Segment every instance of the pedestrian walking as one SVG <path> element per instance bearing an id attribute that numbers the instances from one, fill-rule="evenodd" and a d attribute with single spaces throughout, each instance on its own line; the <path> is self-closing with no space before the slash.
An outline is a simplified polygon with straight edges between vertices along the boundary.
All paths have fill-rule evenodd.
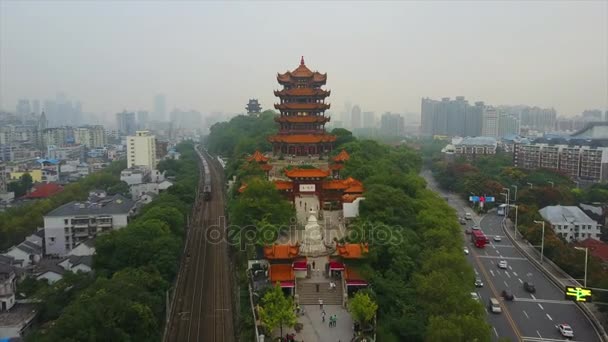
<path id="1" fill-rule="evenodd" d="M 320 297 L 318 301 L 319 303 L 320 309 L 323 310 L 323 301 Z"/>
<path id="2" fill-rule="evenodd" d="M 325 313 L 323 310 L 321 317 L 322 315 L 322 322 L 325 322 Z"/>
<path id="3" fill-rule="evenodd" d="M 337 314 L 334 314 L 334 327 L 337 326 Z"/>
<path id="4" fill-rule="evenodd" d="M 312 263 L 313 270 L 317 269 L 316 268 L 316 263 L 314 260 Z"/>

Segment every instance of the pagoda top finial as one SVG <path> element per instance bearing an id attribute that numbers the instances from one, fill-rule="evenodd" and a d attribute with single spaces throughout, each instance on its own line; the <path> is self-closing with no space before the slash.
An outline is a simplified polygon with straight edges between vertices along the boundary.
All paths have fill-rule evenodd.
<path id="1" fill-rule="evenodd" d="M 301 60 L 300 64 L 303 65 L 305 65 L 304 58 L 305 57 L 301 56 Z"/>

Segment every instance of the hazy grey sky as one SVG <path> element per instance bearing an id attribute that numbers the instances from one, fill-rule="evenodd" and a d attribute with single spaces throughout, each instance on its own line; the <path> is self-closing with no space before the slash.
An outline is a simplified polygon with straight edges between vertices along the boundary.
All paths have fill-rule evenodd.
<path id="1" fill-rule="evenodd" d="M 327 89 L 331 89 L 332 112 L 341 112 L 347 99 L 367 111 L 420 112 L 420 97 L 466 96 L 471 102 L 481 100 L 491 104 L 529 104 L 556 108 L 560 114 L 577 114 L 588 108 L 606 109 L 608 105 L 608 1 L 578 2 L 555 1 L 533 2 L 322 2 L 239 2 L 223 3 L 189 1 L 177 2 L 6 1 L 0 0 L 0 107 L 13 111 L 18 98 L 53 98 L 58 90 L 84 102 L 85 111 L 113 113 L 124 109 L 151 109 L 154 94 L 166 93 L 168 108 L 196 109 L 202 111 L 242 112 L 248 98 L 259 98 L 265 109 L 277 101 L 272 91 L 279 88 L 275 73 L 295 69 L 302 54 L 311 69 L 329 73 Z"/>

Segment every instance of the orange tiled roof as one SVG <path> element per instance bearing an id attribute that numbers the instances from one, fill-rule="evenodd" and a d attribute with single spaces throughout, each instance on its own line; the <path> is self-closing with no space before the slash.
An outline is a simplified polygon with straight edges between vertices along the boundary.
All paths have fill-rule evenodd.
<path id="1" fill-rule="evenodd" d="M 263 162 L 264 163 L 268 161 L 269 159 L 269 158 L 264 156 L 259 150 L 256 150 L 253 155 L 246 159 L 250 162 L 253 161 L 255 161 L 259 163 Z"/>
<path id="2" fill-rule="evenodd" d="M 280 259 L 292 259 L 298 256 L 299 252 L 299 245 L 279 244 L 272 244 L 274 245 L 264 247 L 264 257 L 269 260 Z"/>
<path id="3" fill-rule="evenodd" d="M 299 143 L 312 143 L 329 142 L 333 142 L 336 140 L 336 136 L 328 134 L 279 134 L 277 135 L 269 136 L 268 139 L 271 142 Z"/>
<path id="4" fill-rule="evenodd" d="M 268 164 L 261 164 L 260 166 L 262 170 L 266 171 L 270 171 L 273 167 L 272 165 Z"/>
<path id="5" fill-rule="evenodd" d="M 278 91 L 274 91 L 275 96 L 281 97 L 282 96 L 321 96 L 325 97 L 330 96 L 331 91 L 318 88 L 293 88 L 289 89 L 285 89 Z"/>
<path id="6" fill-rule="evenodd" d="M 282 115 L 284 116 L 280 116 L 273 118 L 277 122 L 281 122 L 304 123 L 314 123 L 316 122 L 321 123 L 328 122 L 330 121 L 330 117 L 312 115 L 300 116 L 292 116 Z"/>
<path id="7" fill-rule="evenodd" d="M 350 203 L 354 202 L 354 200 L 363 196 L 360 194 L 346 194 L 342 196 L 342 201 L 346 203 Z"/>
<path id="8" fill-rule="evenodd" d="M 274 108 L 278 110 L 325 110 L 330 109 L 331 105 L 327 103 L 283 103 L 279 104 L 274 104 Z"/>
<path id="9" fill-rule="evenodd" d="M 343 149 L 340 153 L 333 158 L 333 160 L 337 162 L 341 162 L 348 161 L 350 157 L 348 153 Z"/>
<path id="10" fill-rule="evenodd" d="M 304 169 L 294 168 L 290 170 L 285 170 L 285 175 L 290 178 L 324 178 L 329 176 L 330 172 L 326 170 L 322 170 L 317 168 L 311 169 Z"/>
<path id="11" fill-rule="evenodd" d="M 340 170 L 344 168 L 344 165 L 342 164 L 333 164 L 328 167 L 332 170 Z"/>
<path id="12" fill-rule="evenodd" d="M 293 183 L 289 181 L 275 180 L 274 183 L 277 190 L 289 190 L 293 189 Z"/>
<path id="13" fill-rule="evenodd" d="M 239 193 L 243 193 L 246 189 L 247 188 L 247 184 L 245 183 L 241 183 L 243 184 L 239 187 L 238 191 Z"/>
<path id="14" fill-rule="evenodd" d="M 274 283 L 284 281 L 293 281 L 295 278 L 294 272 L 291 264 L 271 264 L 269 270 L 269 277 L 271 282 Z"/>
<path id="15" fill-rule="evenodd" d="M 318 82 L 326 82 L 326 74 L 321 74 L 317 71 L 313 72 L 308 68 L 306 66 L 302 57 L 299 67 L 290 72 L 290 70 L 283 74 L 278 74 L 277 79 L 279 83 L 288 82 L 292 82 L 291 77 L 306 78 L 313 78 L 313 81 Z"/>
<path id="16" fill-rule="evenodd" d="M 349 259 L 356 259 L 363 258 L 369 252 L 369 248 L 368 244 L 345 244 L 339 245 L 338 243 L 337 247 L 337 251 L 342 258 Z"/>
<path id="17" fill-rule="evenodd" d="M 63 186 L 53 183 L 49 183 L 47 184 L 41 184 L 34 187 L 34 191 L 24 196 L 26 198 L 47 198 L 62 191 L 63 191 Z"/>
<path id="18" fill-rule="evenodd" d="M 361 182 L 351 177 L 344 180 L 330 180 L 323 183 L 323 189 L 334 190 L 344 190 L 345 193 L 363 193 L 363 186 Z"/>

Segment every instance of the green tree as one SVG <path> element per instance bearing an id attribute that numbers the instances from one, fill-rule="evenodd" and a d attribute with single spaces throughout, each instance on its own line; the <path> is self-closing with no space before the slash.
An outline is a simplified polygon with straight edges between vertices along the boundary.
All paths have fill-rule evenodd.
<path id="1" fill-rule="evenodd" d="M 281 227 L 287 226 L 295 213 L 292 204 L 288 201 L 276 190 L 275 185 L 271 182 L 260 179 L 253 179 L 247 183 L 247 187 L 243 193 L 231 204 L 231 221 L 233 225 L 244 227 L 251 225 L 260 220 L 266 219 L 268 223 Z"/>
<path id="2" fill-rule="evenodd" d="M 283 336 L 283 326 L 289 327 L 293 327 L 297 321 L 296 318 L 293 301 L 290 296 L 287 298 L 278 284 L 266 293 L 262 299 L 262 304 L 259 309 L 259 313 L 262 324 L 268 329 L 268 333 L 272 333 L 273 329 L 280 328 L 280 336 Z"/>
<path id="3" fill-rule="evenodd" d="M 362 291 L 358 291 L 355 295 L 348 303 L 349 310 L 356 321 L 362 324 L 369 323 L 374 317 L 378 308 L 378 306 L 372 299 L 369 294 Z"/>
<path id="4" fill-rule="evenodd" d="M 336 136 L 335 149 L 338 150 L 345 144 L 356 140 L 351 131 L 348 130 L 343 128 L 334 128 L 331 132 L 331 134 Z"/>

